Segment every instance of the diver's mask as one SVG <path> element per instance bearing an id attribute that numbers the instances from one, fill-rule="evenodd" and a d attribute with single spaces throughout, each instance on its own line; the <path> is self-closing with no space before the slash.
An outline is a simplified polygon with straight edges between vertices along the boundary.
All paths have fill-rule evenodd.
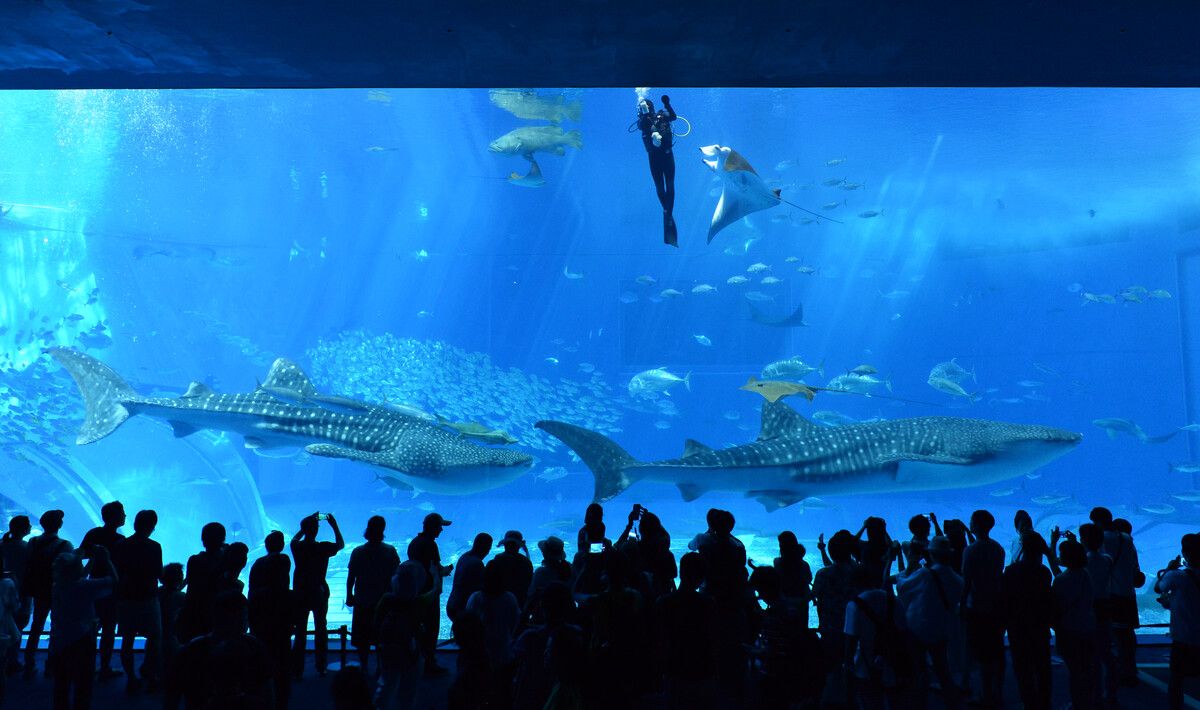
<path id="1" fill-rule="evenodd" d="M 662 135 L 656 131 L 651 134 L 651 138 L 652 142 L 655 147 L 661 147 L 662 141 Z"/>

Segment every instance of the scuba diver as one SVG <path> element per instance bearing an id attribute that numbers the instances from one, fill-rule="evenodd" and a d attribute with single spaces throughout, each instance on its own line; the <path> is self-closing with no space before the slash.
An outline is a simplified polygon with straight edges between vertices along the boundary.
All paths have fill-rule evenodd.
<path id="1" fill-rule="evenodd" d="M 672 150 L 673 144 L 673 136 L 671 122 L 678 118 L 670 103 L 669 96 L 663 94 L 661 98 L 664 108 L 656 112 L 651 101 L 644 97 L 638 100 L 637 128 L 641 131 L 643 143 L 648 155 L 650 170 L 655 186 L 658 198 L 663 208 L 664 232 L 664 243 L 677 247 L 677 230 L 673 217 L 675 164 Z"/>

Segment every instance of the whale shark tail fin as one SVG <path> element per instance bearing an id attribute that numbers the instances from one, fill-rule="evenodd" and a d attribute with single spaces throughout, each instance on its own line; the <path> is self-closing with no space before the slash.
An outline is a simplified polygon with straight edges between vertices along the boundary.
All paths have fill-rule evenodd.
<path id="1" fill-rule="evenodd" d="M 64 367 L 75 381 L 85 401 L 86 412 L 85 419 L 76 441 L 78 445 L 88 444 L 103 438 L 118 428 L 131 414 L 125 403 L 138 400 L 138 395 L 119 374 L 101 362 L 79 351 L 63 348 L 52 348 L 47 351 Z"/>
<path id="2" fill-rule="evenodd" d="M 547 432 L 562 441 L 575 452 L 593 473 L 595 485 L 594 494 L 594 502 L 605 502 L 618 495 L 636 480 L 625 469 L 639 462 L 617 444 L 601 434 L 580 427 L 557 421 L 538 421 L 535 426 Z"/>

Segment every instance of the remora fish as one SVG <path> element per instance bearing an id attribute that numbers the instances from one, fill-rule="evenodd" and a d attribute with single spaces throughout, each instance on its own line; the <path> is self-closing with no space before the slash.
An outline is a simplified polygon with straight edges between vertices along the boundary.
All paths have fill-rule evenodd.
<path id="1" fill-rule="evenodd" d="M 168 421 L 179 438 L 207 428 L 242 434 L 248 447 L 266 449 L 301 445 L 312 455 L 360 461 L 392 470 L 391 475 L 418 490 L 442 494 L 469 494 L 509 483 L 526 472 L 534 461 L 523 452 L 479 446 L 426 421 L 383 407 L 370 406 L 362 412 L 344 413 L 317 406 L 297 406 L 281 400 L 263 390 L 238 394 L 218 394 L 200 382 L 193 382 L 185 394 L 177 398 L 141 396 L 107 365 L 79 351 L 55 347 L 48 351 L 68 371 L 78 386 L 86 404 L 85 420 L 75 443 L 82 445 L 107 437 L 132 415 L 144 414 Z M 282 358 L 275 361 L 261 387 L 293 392 L 309 398 L 317 392 L 305 373 L 294 363 Z"/>
<path id="2" fill-rule="evenodd" d="M 758 500 L 769 510 L 779 509 L 813 496 L 959 488 L 990 484 L 1024 475 L 1071 450 L 1083 439 L 1080 434 L 1052 427 L 937 416 L 823 427 L 813 424 L 783 402 L 763 403 L 761 436 L 754 442 L 717 451 L 689 439 L 680 458 L 651 462 L 638 461 L 611 440 L 595 432 L 563 422 L 539 421 L 536 426 L 566 443 L 592 471 L 595 479 L 594 501 L 608 501 L 641 479 L 674 483 L 688 502 L 711 490 L 735 491 Z"/>

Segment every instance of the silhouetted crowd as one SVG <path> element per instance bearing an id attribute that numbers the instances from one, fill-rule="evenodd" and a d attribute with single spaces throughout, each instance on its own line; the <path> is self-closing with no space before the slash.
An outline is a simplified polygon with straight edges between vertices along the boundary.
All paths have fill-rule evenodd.
<path id="1" fill-rule="evenodd" d="M 1017 511 L 1010 550 L 992 539 L 994 516 L 980 509 L 966 522 L 919 515 L 908 521 L 908 540 L 893 539 L 883 518 L 868 517 L 856 534 L 844 529 L 817 539 L 822 565 L 814 575 L 794 532 L 778 534 L 779 554 L 769 565 L 748 559 L 731 513 L 715 508 L 677 563 L 669 534 L 656 514 L 635 504 L 615 542 L 609 538 L 601 505 L 591 504 L 569 556 L 566 541 L 552 535 L 537 543 L 541 562 L 535 567 L 522 532 L 510 529 L 498 542 L 482 531 L 455 565 L 443 563 L 437 540 L 450 521 L 430 512 L 402 558 L 385 540 L 385 519 L 374 515 L 350 557 L 343 601 L 353 612 L 350 638 L 358 662 L 339 671 L 330 684 L 338 709 L 411 709 L 424 679 L 451 673 L 437 663 L 443 585 L 454 574 L 445 607 L 458 653 L 446 704 L 456 709 L 610 709 L 655 702 L 668 708 L 923 707 L 935 693 L 946 707 L 999 707 L 1009 664 L 1025 709 L 1049 709 L 1051 701 L 1051 642 L 1067 668 L 1072 709 L 1116 706 L 1121 687 L 1136 685 L 1137 590 L 1146 583 L 1128 523 L 1097 507 L 1076 532 L 1054 528 L 1047 543 L 1025 511 Z M 202 526 L 201 550 L 182 564 L 163 564 L 155 511 L 138 511 L 130 537 L 120 533 L 127 515 L 118 501 L 102 506 L 103 525 L 87 532 L 77 549 L 59 536 L 63 511 L 46 511 L 33 538 L 28 517 L 14 516 L 0 544 L 0 640 L 9 676 L 33 677 L 47 617 L 52 621 L 45 673 L 53 678 L 54 708 L 88 708 L 94 682 L 124 677 L 127 693 L 161 693 L 167 708 L 286 708 L 292 684 L 306 670 L 309 618 L 313 628 L 313 670 L 324 676 L 327 666 L 328 561 L 346 546 L 334 515 L 307 515 L 286 547 L 283 532 L 271 531 L 243 583 L 250 550 L 215 522 Z M 1170 705 L 1183 707 L 1182 681 L 1200 673 L 1200 535 L 1189 534 L 1153 584 L 1159 603 L 1171 611 Z M 136 637 L 145 639 L 139 665 L 133 644 Z M 119 632 L 121 671 L 112 665 Z M 19 638 L 30 624 L 22 662 Z M 334 540 L 319 540 L 325 522 Z M 810 605 L 819 622 L 810 629 Z"/>

